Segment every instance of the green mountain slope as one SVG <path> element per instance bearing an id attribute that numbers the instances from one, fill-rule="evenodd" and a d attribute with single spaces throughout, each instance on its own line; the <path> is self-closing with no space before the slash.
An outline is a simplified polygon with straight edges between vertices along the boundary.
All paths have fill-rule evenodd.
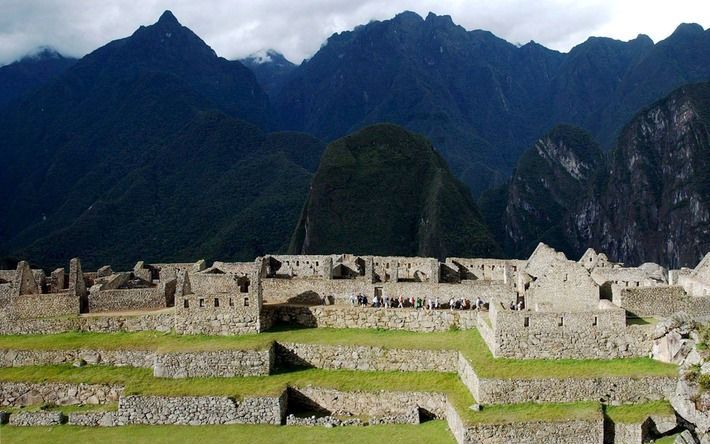
<path id="1" fill-rule="evenodd" d="M 293 236 L 289 250 L 293 253 L 327 253 L 350 252 L 355 254 L 443 256 L 498 256 L 500 252 L 465 187 L 453 177 L 445 163 L 426 139 L 394 125 L 381 124 L 371 126 L 331 143 L 326 149 L 315 177 L 298 226 Z"/>
<path id="2" fill-rule="evenodd" d="M 51 83 L 7 108 L 0 116 L 0 203 L 12 211 L 0 211 L 0 251 L 5 255 L 27 258 L 46 267 L 65 264 L 70 257 L 81 256 L 88 268 L 108 263 L 126 267 L 139 258 L 150 260 L 191 260 L 203 256 L 228 260 L 251 260 L 256 255 L 286 247 L 308 189 L 308 185 L 324 146 L 310 135 L 291 133 L 267 134 L 254 124 L 269 126 L 269 103 L 252 74 L 240 64 L 222 59 L 167 11 L 156 24 L 138 29 L 133 36 L 110 43 L 82 59 Z"/>

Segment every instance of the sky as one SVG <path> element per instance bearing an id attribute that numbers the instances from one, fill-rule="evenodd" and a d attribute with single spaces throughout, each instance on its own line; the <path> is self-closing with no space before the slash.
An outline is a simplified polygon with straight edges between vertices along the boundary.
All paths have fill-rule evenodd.
<path id="1" fill-rule="evenodd" d="M 313 55 L 331 34 L 351 29 L 372 20 L 386 20 L 405 10 L 411 10 L 425 17 L 430 11 L 440 15 L 451 15 L 454 22 L 468 29 L 485 29 L 513 43 L 526 43 L 533 40 L 550 48 L 565 52 L 593 35 L 629 40 L 642 33 L 648 35 L 656 42 L 670 35 L 679 23 L 697 22 L 706 29 L 710 26 L 710 0 L 417 0 L 87 0 L 0 0 L 0 65 L 7 64 L 43 46 L 52 46 L 64 55 L 80 57 L 112 40 L 130 35 L 138 26 L 153 24 L 164 10 L 170 9 L 181 23 L 194 31 L 222 57 L 234 59 L 268 49 L 276 49 L 296 64 Z"/>

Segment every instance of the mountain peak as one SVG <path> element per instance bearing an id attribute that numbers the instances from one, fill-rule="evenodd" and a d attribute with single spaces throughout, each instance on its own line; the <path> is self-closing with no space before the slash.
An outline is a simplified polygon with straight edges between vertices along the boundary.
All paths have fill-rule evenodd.
<path id="1" fill-rule="evenodd" d="M 159 24 L 172 25 L 180 25 L 179 21 L 177 19 L 174 15 L 170 10 L 165 10 L 161 16 L 160 17 L 157 23 Z"/>
<path id="2" fill-rule="evenodd" d="M 60 59 L 64 58 L 56 49 L 50 46 L 40 46 L 30 53 L 29 53 L 21 58 L 20 61 L 36 61 L 52 59 Z"/>
<path id="3" fill-rule="evenodd" d="M 684 35 L 693 35 L 700 34 L 704 32 L 704 30 L 702 26 L 696 23 L 681 23 L 675 30 L 671 36 Z"/>

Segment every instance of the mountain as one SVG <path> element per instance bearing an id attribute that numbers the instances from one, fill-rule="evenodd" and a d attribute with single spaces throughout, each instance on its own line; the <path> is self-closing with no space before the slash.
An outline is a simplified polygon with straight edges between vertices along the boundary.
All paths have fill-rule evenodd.
<path id="1" fill-rule="evenodd" d="M 609 255 L 611 259 L 631 265 L 654 262 L 670 267 L 691 266 L 697 263 L 710 248 L 710 81 L 682 87 L 638 113 L 623 130 L 615 148 L 605 156 L 586 131 L 566 125 L 558 126 L 540 140 L 520 158 L 513 176 L 506 187 L 486 192 L 479 201 L 489 226 L 502 227 L 494 232 L 499 242 L 504 244 L 508 255 L 525 258 L 538 242 L 543 241 L 573 257 L 579 257 L 590 246 Z"/>
<path id="2" fill-rule="evenodd" d="M 13 210 L 0 212 L 0 251 L 9 256 L 28 257 L 47 267 L 65 263 L 69 257 L 79 255 L 90 268 L 107 263 L 125 266 L 139 258 L 150 260 L 193 260 L 196 256 L 241 260 L 286 247 L 308 190 L 308 186 L 324 145 L 309 135 L 282 132 L 268 135 L 263 129 L 272 126 L 269 100 L 250 71 L 241 64 L 220 58 L 167 10 L 155 25 L 139 28 L 132 36 L 110 43 L 88 55 L 51 82 L 0 112 L 0 202 Z"/>
<path id="3" fill-rule="evenodd" d="M 293 70 L 273 101 L 285 128 L 308 132 L 328 142 L 370 124 L 386 121 L 395 123 L 428 137 L 446 159 L 455 175 L 469 186 L 476 197 L 486 189 L 503 184 L 511 174 L 520 155 L 544 133 L 559 123 L 567 123 L 586 129 L 606 149 L 612 147 L 620 129 L 639 110 L 686 83 L 710 80 L 710 32 L 697 25 L 681 25 L 668 39 L 655 44 L 644 34 L 626 43 L 606 38 L 591 38 L 565 54 L 550 50 L 534 42 L 521 46 L 511 44 L 486 31 L 478 30 L 468 31 L 454 23 L 450 17 L 430 14 L 425 18 L 411 12 L 404 12 L 389 20 L 377 21 L 331 36 L 315 55 Z"/>
<path id="4" fill-rule="evenodd" d="M 36 52 L 8 65 L 0 67 L 0 108 L 2 108 L 25 93 L 32 91 L 56 77 L 74 64 L 77 59 L 64 57 L 52 48 L 46 47 L 40 49 Z"/>
<path id="5" fill-rule="evenodd" d="M 586 131 L 567 125 L 559 125 L 535 143 L 533 147 L 521 156 L 509 184 L 507 191 L 508 197 L 502 222 L 506 228 L 505 249 L 515 257 L 528 257 L 541 240 L 564 251 L 570 250 L 565 241 L 562 221 L 568 209 L 575 204 L 580 195 L 584 193 L 590 180 L 603 163 L 604 157 L 598 145 Z"/>
<path id="6" fill-rule="evenodd" d="M 255 53 L 239 61 L 253 72 L 261 86 L 270 98 L 275 98 L 292 72 L 297 66 L 289 61 L 279 52 L 272 50 L 266 50 L 266 51 Z"/>
<path id="7" fill-rule="evenodd" d="M 706 82 L 682 87 L 636 115 L 624 129 L 608 163 L 592 183 L 587 196 L 580 199 L 565 218 L 567 235 L 573 248 L 578 252 L 591 245 L 608 253 L 611 258 L 633 264 L 652 261 L 674 267 L 695 265 L 710 249 L 710 83 Z"/>
<path id="8" fill-rule="evenodd" d="M 293 253 L 311 254 L 341 252 L 360 254 L 422 256 L 499 256 L 500 251 L 486 227 L 467 189 L 453 177 L 446 164 L 425 138 L 411 133 L 395 125 L 381 124 L 367 127 L 328 145 L 315 175 L 300 221 L 292 238 L 289 250 Z"/>

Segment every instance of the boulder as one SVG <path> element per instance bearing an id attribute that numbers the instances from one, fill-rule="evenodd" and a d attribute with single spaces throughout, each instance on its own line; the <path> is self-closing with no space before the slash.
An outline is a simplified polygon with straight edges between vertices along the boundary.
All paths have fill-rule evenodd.
<path id="1" fill-rule="evenodd" d="M 694 343 L 688 339 L 683 339 L 680 333 L 676 330 L 672 330 L 660 338 L 654 339 L 652 349 L 652 355 L 653 359 L 663 362 L 670 363 L 679 364 L 684 361 L 693 349 Z"/>

